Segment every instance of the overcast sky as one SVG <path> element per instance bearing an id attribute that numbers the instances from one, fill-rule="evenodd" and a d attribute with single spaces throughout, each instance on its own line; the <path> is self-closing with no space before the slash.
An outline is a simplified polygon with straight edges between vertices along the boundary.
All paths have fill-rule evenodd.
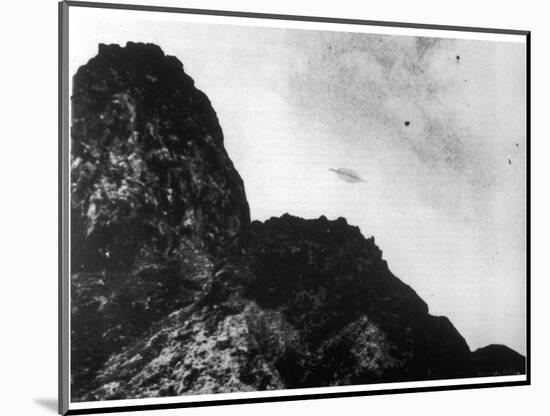
<path id="1" fill-rule="evenodd" d="M 210 98 L 221 122 L 228 152 L 244 181 L 253 219 L 261 220 L 287 212 L 307 218 L 343 216 L 367 237 L 373 235 L 393 273 L 416 290 L 428 304 L 432 314 L 448 316 L 473 349 L 492 343 L 503 343 L 525 354 L 525 177 L 526 165 L 525 132 L 525 47 L 522 43 L 287 29 L 123 19 L 110 12 L 100 18 L 78 13 L 71 14 L 70 53 L 70 73 L 96 55 L 98 43 L 153 42 L 182 61 L 185 70 Z M 366 182 L 346 183 L 328 169 L 347 168 L 355 170 Z"/>

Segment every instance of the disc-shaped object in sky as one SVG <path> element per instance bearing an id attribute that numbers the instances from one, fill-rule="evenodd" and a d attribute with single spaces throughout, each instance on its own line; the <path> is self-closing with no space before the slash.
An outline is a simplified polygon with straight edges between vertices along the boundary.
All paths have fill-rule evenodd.
<path id="1" fill-rule="evenodd" d="M 361 178 L 357 172 L 351 169 L 347 168 L 341 168 L 335 169 L 329 168 L 330 171 L 335 172 L 337 176 L 339 179 L 349 183 L 353 183 L 366 182 L 365 180 Z"/>

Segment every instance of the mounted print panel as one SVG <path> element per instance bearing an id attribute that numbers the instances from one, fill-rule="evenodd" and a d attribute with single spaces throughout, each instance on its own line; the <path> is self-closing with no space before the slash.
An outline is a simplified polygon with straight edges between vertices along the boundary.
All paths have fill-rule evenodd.
<path id="1" fill-rule="evenodd" d="M 60 414 L 70 414 L 376 394 L 529 384 L 529 32 L 453 27 L 75 2 L 60 2 L 60 259 Z"/>

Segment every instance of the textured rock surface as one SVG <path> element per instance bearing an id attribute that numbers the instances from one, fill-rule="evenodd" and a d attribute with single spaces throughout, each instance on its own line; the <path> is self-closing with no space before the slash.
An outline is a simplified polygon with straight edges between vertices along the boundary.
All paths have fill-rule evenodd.
<path id="1" fill-rule="evenodd" d="M 306 220 L 288 215 L 250 224 L 243 184 L 224 149 L 222 132 L 207 97 L 196 89 L 178 61 L 155 46 L 129 43 L 126 47 L 100 46 L 99 55 L 79 70 L 74 79 L 73 109 L 72 224 L 72 399 L 78 401 L 291 388 L 518 373 L 524 372 L 524 357 L 502 346 L 491 346 L 473 353 L 448 318 L 431 316 L 426 305 L 416 293 L 392 274 L 373 238 L 367 239 L 343 218 Z"/>
<path id="2" fill-rule="evenodd" d="M 242 181 L 223 147 L 223 135 L 216 116 L 206 95 L 195 88 L 193 80 L 184 73 L 182 65 L 175 57 L 165 56 L 158 46 L 128 43 L 126 47 L 100 45 L 99 54 L 78 70 L 73 81 L 72 110 L 72 163 L 71 176 L 72 196 L 71 219 L 73 248 L 71 262 L 73 272 L 101 270 L 127 270 L 141 261 L 176 255 L 182 246 L 192 244 L 213 251 L 226 239 L 234 235 L 249 222 L 249 212 Z"/>
<path id="3" fill-rule="evenodd" d="M 113 352 L 139 334 L 171 308 L 190 302 L 208 274 L 209 259 L 226 239 L 230 239 L 249 223 L 249 211 L 242 181 L 225 151 L 222 131 L 208 98 L 194 87 L 194 82 L 183 70 L 182 64 L 175 57 L 165 56 L 159 46 L 129 43 L 125 47 L 100 45 L 98 55 L 78 70 L 73 79 L 71 146 L 71 239 L 73 371 L 75 394 L 94 377 L 98 366 Z"/>

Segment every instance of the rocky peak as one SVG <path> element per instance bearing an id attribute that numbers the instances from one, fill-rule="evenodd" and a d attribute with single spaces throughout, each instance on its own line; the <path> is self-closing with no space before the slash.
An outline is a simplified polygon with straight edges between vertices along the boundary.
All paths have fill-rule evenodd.
<path id="1" fill-rule="evenodd" d="M 129 43 L 124 47 L 113 45 L 100 45 L 98 55 L 78 70 L 73 80 L 71 147 L 71 180 L 72 202 L 71 211 L 72 271 L 129 270 L 140 262 L 179 256 L 183 245 L 203 248 L 212 253 L 226 240 L 237 234 L 250 220 L 243 182 L 223 147 L 223 134 L 216 115 L 207 96 L 197 89 L 177 58 L 165 55 L 157 45 Z"/>

